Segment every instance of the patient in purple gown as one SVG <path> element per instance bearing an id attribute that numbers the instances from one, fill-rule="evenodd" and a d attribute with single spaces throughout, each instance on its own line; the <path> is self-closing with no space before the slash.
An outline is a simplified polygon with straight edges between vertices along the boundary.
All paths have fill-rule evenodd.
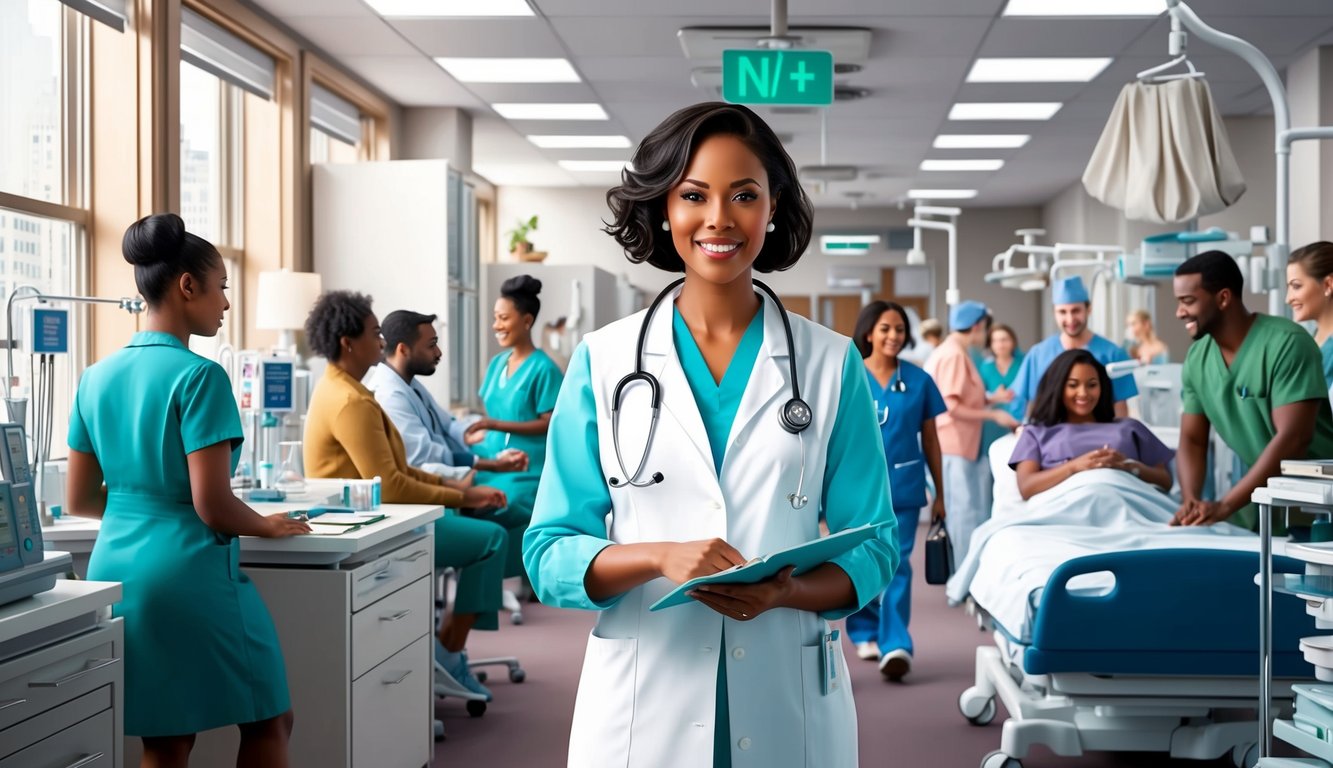
<path id="1" fill-rule="evenodd" d="M 1020 494 L 1025 499 L 1054 487 L 1075 474 L 1092 469 L 1114 469 L 1129 473 L 1167 492 L 1171 488 L 1172 478 L 1168 465 L 1174 455 L 1144 424 L 1132 418 L 1116 419 L 1110 378 L 1104 366 L 1084 349 L 1073 349 L 1059 355 L 1041 378 L 1029 425 L 1023 428 L 1009 463 L 1016 471 Z"/>

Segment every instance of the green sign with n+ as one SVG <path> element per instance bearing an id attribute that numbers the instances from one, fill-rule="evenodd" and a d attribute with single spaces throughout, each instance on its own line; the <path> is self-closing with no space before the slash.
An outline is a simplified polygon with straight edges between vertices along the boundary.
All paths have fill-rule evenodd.
<path id="1" fill-rule="evenodd" d="M 728 102 L 742 104 L 814 105 L 830 105 L 833 101 L 833 57 L 829 51 L 733 49 L 723 51 L 723 98 Z"/>

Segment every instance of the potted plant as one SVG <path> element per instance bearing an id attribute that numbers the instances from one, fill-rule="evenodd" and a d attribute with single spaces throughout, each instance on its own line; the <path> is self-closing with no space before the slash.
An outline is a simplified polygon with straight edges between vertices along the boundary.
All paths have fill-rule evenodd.
<path id="1" fill-rule="evenodd" d="M 515 228 L 508 232 L 510 244 L 510 253 L 521 260 L 533 252 L 533 245 L 527 238 L 528 234 L 538 228 L 538 217 L 535 215 L 526 221 L 520 220 Z"/>

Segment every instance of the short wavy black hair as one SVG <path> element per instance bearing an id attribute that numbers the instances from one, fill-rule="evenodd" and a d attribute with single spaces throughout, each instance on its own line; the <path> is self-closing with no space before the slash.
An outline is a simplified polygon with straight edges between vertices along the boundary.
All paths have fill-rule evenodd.
<path id="1" fill-rule="evenodd" d="M 868 339 L 879 319 L 883 314 L 889 311 L 897 312 L 903 320 L 907 336 L 903 349 L 913 349 L 915 345 L 910 317 L 904 307 L 895 302 L 877 300 L 872 302 L 862 309 L 855 324 L 853 341 L 863 359 L 868 358 L 872 350 L 872 346 Z"/>
<path id="2" fill-rule="evenodd" d="M 684 272 L 684 264 L 669 236 L 661 237 L 668 192 L 683 179 L 691 158 L 703 140 L 720 134 L 738 137 L 763 162 L 777 204 L 773 220 L 776 229 L 767 235 L 753 268 L 764 273 L 789 269 L 802 257 L 812 236 L 813 207 L 799 182 L 797 168 L 772 129 L 753 111 L 741 105 L 710 101 L 677 110 L 641 141 L 632 158 L 632 167 L 622 171 L 622 183 L 607 192 L 607 201 L 615 220 L 604 228 L 624 249 L 629 261 L 648 264 L 669 272 Z"/>
<path id="3" fill-rule="evenodd" d="M 344 337 L 353 338 L 361 337 L 365 329 L 365 319 L 373 314 L 371 297 L 364 294 L 348 291 L 330 291 L 324 293 L 317 299 L 306 320 L 304 328 L 311 351 L 335 363 L 341 355 L 340 339 Z"/>
<path id="4" fill-rule="evenodd" d="M 1066 350 L 1054 359 L 1040 380 L 1030 418 L 1031 423 L 1049 427 L 1068 422 L 1068 412 L 1064 400 L 1064 389 L 1075 365 L 1085 364 L 1095 368 L 1099 382 L 1099 398 L 1092 415 L 1096 423 L 1109 423 L 1115 420 L 1114 394 L 1111 380 L 1105 366 L 1084 348 Z"/>

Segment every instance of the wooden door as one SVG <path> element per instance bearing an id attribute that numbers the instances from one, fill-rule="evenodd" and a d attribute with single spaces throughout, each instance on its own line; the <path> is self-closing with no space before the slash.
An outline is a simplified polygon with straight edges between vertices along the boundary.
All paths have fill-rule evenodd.
<path id="1" fill-rule="evenodd" d="M 854 332 L 856 321 L 862 307 L 861 297 L 853 295 L 839 295 L 820 297 L 820 316 L 818 321 L 827 325 L 836 331 L 850 337 Z"/>
<path id="2" fill-rule="evenodd" d="M 881 290 L 874 298 L 878 300 L 892 301 L 915 311 L 919 317 L 923 320 L 929 317 L 929 297 L 904 297 L 895 295 L 896 288 L 895 269 L 887 268 L 881 271 Z"/>
<path id="3" fill-rule="evenodd" d="M 780 296 L 781 301 L 789 313 L 811 319 L 811 300 L 809 296 Z"/>

